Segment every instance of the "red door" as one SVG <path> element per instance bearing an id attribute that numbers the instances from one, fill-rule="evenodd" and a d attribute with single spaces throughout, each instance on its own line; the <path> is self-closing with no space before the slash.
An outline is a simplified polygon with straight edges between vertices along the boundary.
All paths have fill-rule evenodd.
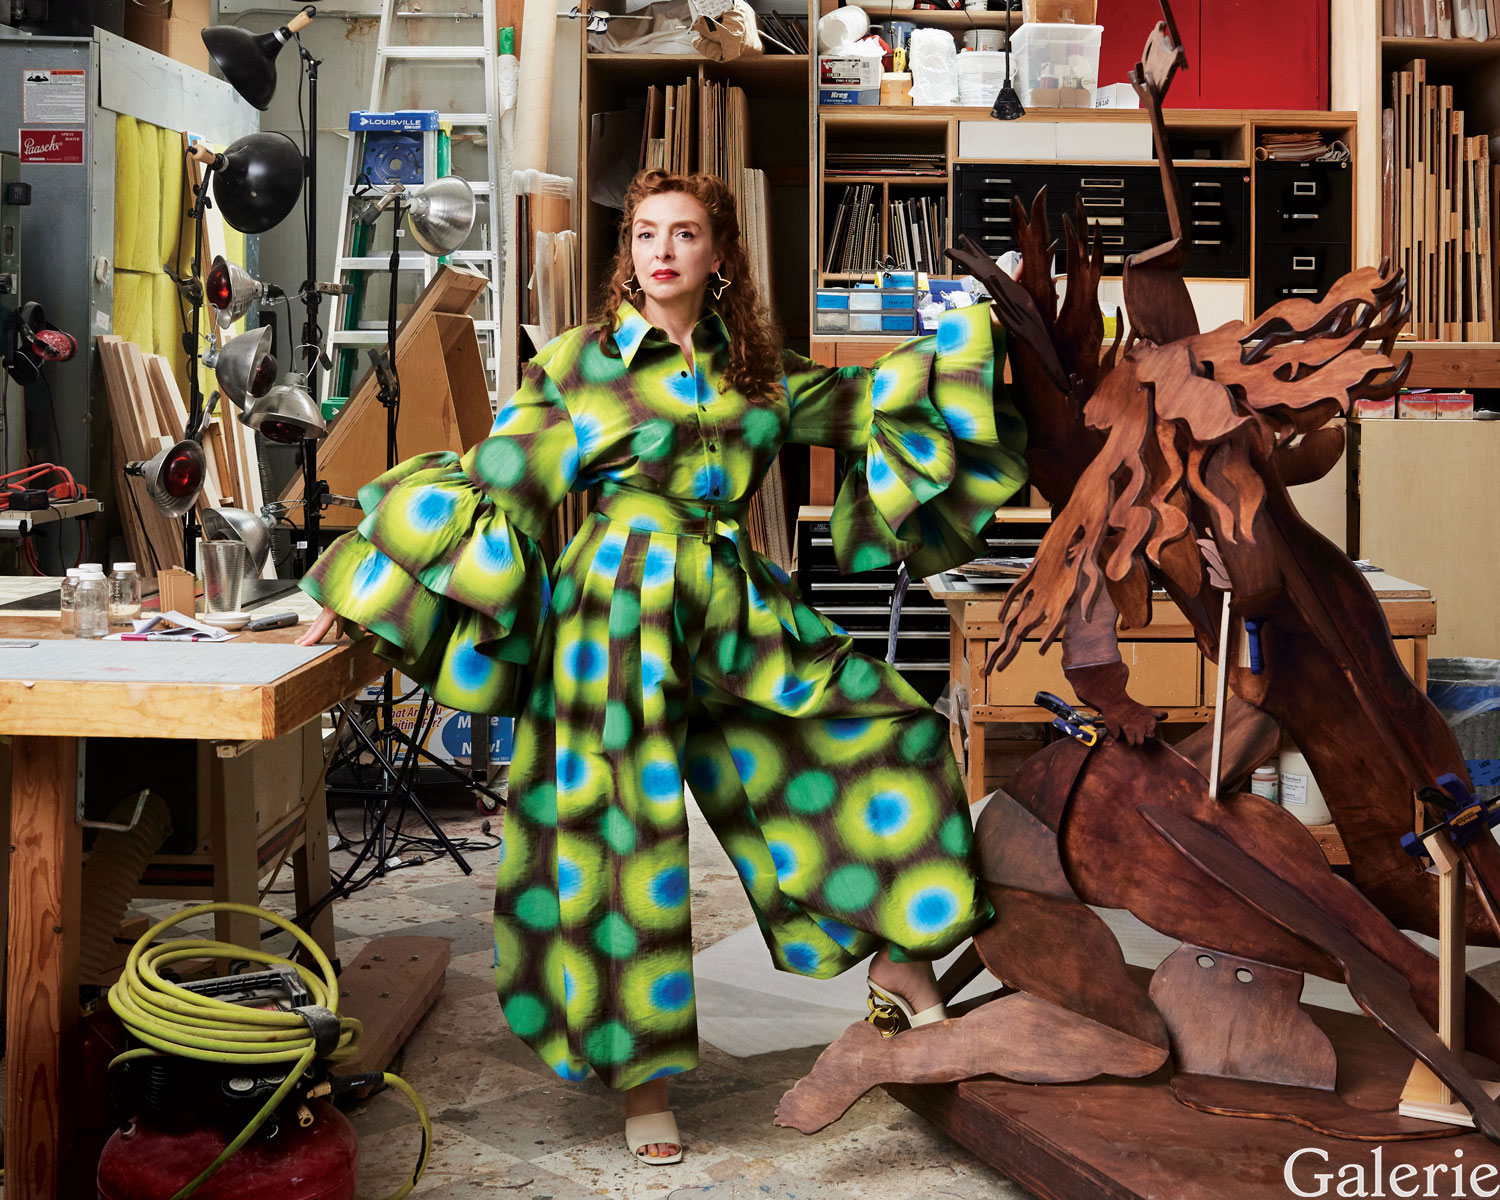
<path id="1" fill-rule="evenodd" d="M 1176 77 L 1168 96 L 1168 108 L 1328 109 L 1328 0 L 1278 0 L 1273 6 L 1257 0 L 1180 0 L 1171 7 L 1190 67 Z M 1099 0 L 1098 20 L 1103 26 L 1099 84 L 1125 82 L 1161 12 L 1158 0 Z"/>
<path id="2" fill-rule="evenodd" d="M 1097 20 L 1103 27 L 1100 67 L 1098 81 L 1101 86 L 1119 82 L 1128 82 L 1129 70 L 1138 63 L 1148 36 L 1162 16 L 1159 0 L 1099 0 Z M 1199 0 L 1180 0 L 1171 7 L 1189 64 L 1188 71 L 1177 74 L 1168 94 L 1167 107 L 1186 108 L 1204 107 L 1199 100 L 1201 70 L 1199 60 L 1200 23 Z"/>
<path id="3" fill-rule="evenodd" d="M 1279 0 L 1272 6 L 1257 0 L 1208 0 L 1203 9 L 1199 80 L 1202 107 L 1215 108 L 1327 110 L 1329 102 L 1328 0 Z"/>

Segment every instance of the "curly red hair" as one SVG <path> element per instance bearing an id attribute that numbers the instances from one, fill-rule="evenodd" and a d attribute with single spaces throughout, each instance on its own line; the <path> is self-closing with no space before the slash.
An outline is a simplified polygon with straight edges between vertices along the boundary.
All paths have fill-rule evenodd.
<path id="1" fill-rule="evenodd" d="M 729 363 L 724 377 L 727 384 L 753 400 L 768 399 L 780 393 L 783 372 L 779 331 L 759 298 L 741 237 L 735 199 L 722 179 L 705 173 L 679 174 L 654 169 L 638 173 L 627 190 L 617 249 L 594 317 L 602 345 L 618 327 L 617 309 L 630 296 L 625 285 L 634 277 L 631 231 L 637 206 L 649 196 L 678 191 L 697 200 L 707 212 L 713 241 L 722 259 L 720 273 L 732 283 L 719 299 L 708 298 L 707 304 L 721 315 L 729 335 Z"/>

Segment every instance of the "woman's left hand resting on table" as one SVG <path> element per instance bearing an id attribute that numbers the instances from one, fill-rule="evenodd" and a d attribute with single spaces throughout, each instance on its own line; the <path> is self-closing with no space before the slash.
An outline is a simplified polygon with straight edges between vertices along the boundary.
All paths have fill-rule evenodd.
<path id="1" fill-rule="evenodd" d="M 296 641 L 296 645 L 309 646 L 314 645 L 321 641 L 330 629 L 334 630 L 336 638 L 344 636 L 342 620 L 334 610 L 325 606 L 318 616 L 308 628 Z"/>

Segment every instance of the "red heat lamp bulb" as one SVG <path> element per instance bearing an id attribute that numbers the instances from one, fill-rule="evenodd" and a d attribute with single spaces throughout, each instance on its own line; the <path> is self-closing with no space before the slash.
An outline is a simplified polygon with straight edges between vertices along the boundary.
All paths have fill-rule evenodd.
<path id="1" fill-rule="evenodd" d="M 167 493 L 176 498 L 182 498 L 193 494 L 201 487 L 203 480 L 203 470 L 191 455 L 184 454 L 168 459 L 163 474 L 163 484 Z"/>
<path id="2" fill-rule="evenodd" d="M 216 260 L 205 281 L 205 296 L 210 306 L 217 310 L 228 309 L 232 299 L 232 289 L 229 269 L 227 263 L 221 258 Z"/>
<path id="3" fill-rule="evenodd" d="M 251 372 L 247 390 L 250 397 L 259 397 L 265 395 L 275 381 L 277 368 L 276 360 L 269 355 L 264 355 L 257 362 Z"/>
<path id="4" fill-rule="evenodd" d="M 273 442 L 281 444 L 293 444 L 301 442 L 304 438 L 304 432 L 299 426 L 283 421 L 263 421 L 258 428 L 260 433 Z"/>

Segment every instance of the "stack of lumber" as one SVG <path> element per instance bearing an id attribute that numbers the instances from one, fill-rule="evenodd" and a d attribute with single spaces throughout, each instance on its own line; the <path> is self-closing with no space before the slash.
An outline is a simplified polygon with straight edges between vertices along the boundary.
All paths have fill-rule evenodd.
<path id="1" fill-rule="evenodd" d="M 182 529 L 178 521 L 165 515 L 151 500 L 143 478 L 123 475 L 127 462 L 149 460 L 184 437 L 188 412 L 169 365 L 162 356 L 142 354 L 138 345 L 111 335 L 99 336 L 98 347 L 113 426 L 116 469 L 124 484 L 120 491 L 122 528 L 132 556 L 144 574 L 184 565 Z M 196 507 L 200 513 L 207 507 L 237 506 L 257 511 L 263 503 L 256 435 L 236 420 L 215 418 L 208 423 L 202 441 L 207 461 L 206 482 Z"/>
<path id="2" fill-rule="evenodd" d="M 1491 216 L 1492 178 L 1488 135 L 1466 136 L 1464 110 L 1455 106 L 1452 86 L 1428 84 L 1426 62 L 1418 58 L 1391 75 L 1392 107 L 1383 113 L 1383 140 L 1385 144 L 1384 251 L 1406 270 L 1412 311 L 1409 332 L 1421 339 L 1452 341 L 1491 341 L 1494 336 L 1493 228 Z"/>

